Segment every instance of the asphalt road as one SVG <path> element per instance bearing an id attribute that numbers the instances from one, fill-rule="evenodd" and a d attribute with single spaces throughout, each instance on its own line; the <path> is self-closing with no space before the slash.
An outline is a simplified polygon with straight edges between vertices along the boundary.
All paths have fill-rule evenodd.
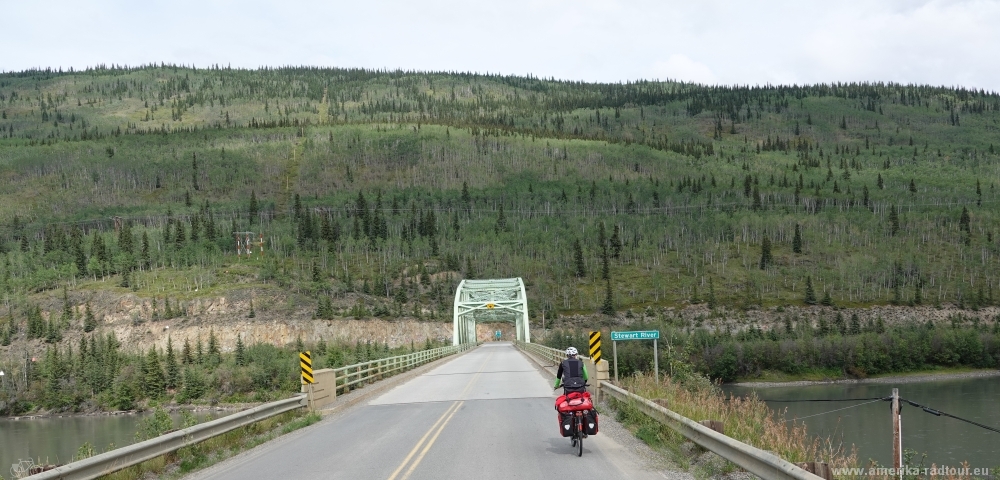
<path id="1" fill-rule="evenodd" d="M 645 466 L 640 458 L 607 436 L 598 434 L 585 439 L 583 456 L 578 458 L 568 439 L 559 436 L 551 381 L 509 343 L 494 343 L 481 346 L 395 388 L 365 404 L 285 438 L 280 438 L 192 476 L 199 479 L 376 479 L 399 480 L 439 479 L 551 479 L 556 478 L 661 479 L 666 476 Z"/>

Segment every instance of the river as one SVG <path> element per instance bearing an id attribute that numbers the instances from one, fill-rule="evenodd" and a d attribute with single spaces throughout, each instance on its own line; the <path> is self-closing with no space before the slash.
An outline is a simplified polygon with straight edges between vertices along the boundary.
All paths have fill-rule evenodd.
<path id="1" fill-rule="evenodd" d="M 133 444 L 138 422 L 151 413 L 136 414 L 72 416 L 22 419 L 0 418 L 0 477 L 11 478 L 10 468 L 12 464 L 22 459 L 32 459 L 37 463 L 60 464 L 68 463 L 84 443 L 91 443 L 98 453 L 105 451 L 112 445 L 119 447 Z M 196 419 L 202 422 L 234 412 L 216 411 L 202 411 L 193 413 Z M 173 417 L 176 425 L 180 424 L 180 415 L 176 413 Z"/>
<path id="2" fill-rule="evenodd" d="M 737 395 L 745 395 L 754 390 L 763 400 L 839 399 L 884 397 L 890 395 L 893 387 L 899 388 L 900 397 L 956 416 L 1000 429 L 1000 376 L 924 381 L 897 385 L 885 383 L 845 384 L 830 384 L 803 386 L 754 388 L 725 385 L 724 390 Z M 892 426 L 889 402 L 791 402 L 787 403 L 768 401 L 768 405 L 775 411 L 786 411 L 785 419 L 801 418 L 811 434 L 840 439 L 848 446 L 852 444 L 858 448 L 858 457 L 863 463 L 872 458 L 881 465 L 891 466 Z M 957 466 L 968 460 L 970 468 L 985 468 L 1000 467 L 1000 434 L 951 418 L 930 414 L 904 403 L 901 413 L 902 447 L 927 455 L 924 465 Z"/>

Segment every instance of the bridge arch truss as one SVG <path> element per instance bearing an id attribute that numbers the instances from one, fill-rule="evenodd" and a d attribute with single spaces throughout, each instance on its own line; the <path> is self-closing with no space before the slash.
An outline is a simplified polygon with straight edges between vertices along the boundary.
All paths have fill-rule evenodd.
<path id="1" fill-rule="evenodd" d="M 454 307 L 453 345 L 476 342 L 476 323 L 508 321 L 514 323 L 517 340 L 530 342 L 528 307 L 524 284 L 521 277 L 504 279 L 462 280 L 457 288 Z"/>

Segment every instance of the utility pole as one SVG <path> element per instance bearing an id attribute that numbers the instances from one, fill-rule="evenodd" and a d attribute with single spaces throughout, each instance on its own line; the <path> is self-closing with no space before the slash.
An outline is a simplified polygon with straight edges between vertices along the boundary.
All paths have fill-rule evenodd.
<path id="1" fill-rule="evenodd" d="M 901 436 L 901 423 L 900 408 L 898 388 L 893 388 L 891 400 L 893 435 L 893 466 L 899 477 L 902 478 L 902 459 Z"/>

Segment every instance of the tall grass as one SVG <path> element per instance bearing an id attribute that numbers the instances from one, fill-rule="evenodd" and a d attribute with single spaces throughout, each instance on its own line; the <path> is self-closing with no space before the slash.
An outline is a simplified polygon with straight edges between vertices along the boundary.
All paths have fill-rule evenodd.
<path id="1" fill-rule="evenodd" d="M 135 480 L 143 478 L 179 478 L 191 472 L 207 467 L 280 436 L 316 423 L 321 419 L 319 414 L 295 410 L 251 424 L 211 438 L 205 441 L 118 471 L 102 478 L 109 480 Z"/>
<path id="2" fill-rule="evenodd" d="M 658 384 L 651 375 L 639 374 L 622 382 L 624 388 L 638 395 L 650 399 L 683 416 L 696 421 L 717 420 L 723 422 L 725 435 L 763 450 L 771 452 L 791 462 L 824 462 L 835 468 L 855 467 L 859 464 L 856 449 L 830 437 L 822 438 L 809 435 L 805 424 L 785 418 L 783 414 L 774 412 L 762 401 L 753 394 L 745 398 L 724 396 L 718 388 L 702 379 L 687 379 L 683 382 L 666 377 Z M 639 412 L 637 408 L 622 402 L 616 402 L 620 418 L 636 427 L 636 434 L 647 443 L 662 446 L 674 454 L 674 460 L 683 465 L 690 462 L 686 439 L 677 432 Z M 725 469 L 730 470 L 736 466 L 728 465 Z"/>

